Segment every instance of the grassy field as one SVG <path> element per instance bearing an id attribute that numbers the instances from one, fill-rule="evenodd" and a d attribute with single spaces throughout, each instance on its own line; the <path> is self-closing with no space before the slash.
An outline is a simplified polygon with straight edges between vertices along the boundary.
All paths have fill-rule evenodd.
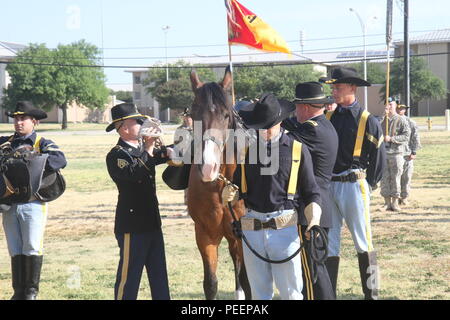
<path id="1" fill-rule="evenodd" d="M 45 254 L 42 275 L 40 299 L 112 299 L 118 256 L 118 248 L 113 233 L 114 214 L 117 192 L 107 173 L 105 165 L 105 155 L 117 140 L 117 135 L 62 135 L 51 131 L 46 133 L 45 137 L 52 139 L 65 151 L 69 165 L 63 172 L 67 182 L 67 192 L 59 199 L 50 203 L 45 242 Z M 450 299 L 450 132 L 435 132 L 421 133 L 423 149 L 419 153 L 415 166 L 411 204 L 398 213 L 381 211 L 382 200 L 377 189 L 372 198 L 372 226 L 374 246 L 377 250 L 381 276 L 380 299 Z M 171 295 L 173 299 L 203 299 L 203 271 L 201 259 L 195 244 L 194 227 L 192 219 L 178 215 L 185 209 L 183 202 L 183 192 L 170 190 L 160 178 L 165 165 L 157 167 L 157 185 L 164 230 Z M 338 283 L 338 299 L 362 299 L 356 254 L 348 230 L 343 228 L 342 261 Z M 219 252 L 219 288 L 218 299 L 233 299 L 234 284 L 232 264 L 228 254 L 227 245 L 223 242 Z M 0 300 L 9 298 L 12 292 L 10 281 L 10 262 L 2 229 L 0 235 Z M 150 299 L 150 294 L 145 275 L 141 285 L 139 299 Z M 164 141 L 171 142 L 169 136 Z"/>

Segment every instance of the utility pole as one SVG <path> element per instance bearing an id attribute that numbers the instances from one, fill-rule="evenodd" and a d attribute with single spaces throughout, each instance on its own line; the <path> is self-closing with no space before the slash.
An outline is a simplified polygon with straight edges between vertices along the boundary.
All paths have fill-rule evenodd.
<path id="1" fill-rule="evenodd" d="M 410 55 L 409 34 L 409 5 L 408 0 L 403 0 L 404 4 L 404 104 L 410 107 Z M 407 115 L 410 116 L 410 108 L 407 108 Z"/>
<path id="2" fill-rule="evenodd" d="M 301 54 L 303 54 L 304 50 L 304 31 L 302 30 L 300 30 L 300 46 Z"/>
<path id="3" fill-rule="evenodd" d="M 170 28 L 170 26 L 166 25 L 167 26 L 163 26 L 162 29 L 164 33 L 165 39 L 165 50 L 166 68 L 166 82 L 170 81 L 169 80 L 169 68 L 168 64 L 167 45 L 167 35 L 168 31 Z M 170 122 L 170 108 L 167 108 L 167 122 Z"/>

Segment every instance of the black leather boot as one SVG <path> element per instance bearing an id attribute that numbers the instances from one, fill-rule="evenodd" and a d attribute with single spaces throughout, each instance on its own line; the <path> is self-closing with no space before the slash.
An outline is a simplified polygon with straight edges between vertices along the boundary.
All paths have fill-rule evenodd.
<path id="1" fill-rule="evenodd" d="M 39 290 L 39 286 L 41 270 L 42 268 L 43 256 L 31 255 L 33 256 L 25 256 L 25 300 L 36 300 Z"/>
<path id="2" fill-rule="evenodd" d="M 358 258 L 360 274 L 361 278 L 362 288 L 364 294 L 365 300 L 377 300 L 378 298 L 379 281 L 378 268 L 376 256 L 376 251 L 358 253 Z"/>
<path id="3" fill-rule="evenodd" d="M 17 255 L 11 258 L 12 283 L 12 285 L 14 292 L 13 297 L 12 295 L 11 300 L 23 300 L 24 298 L 24 260 L 25 256 L 23 255 Z"/>
<path id="4" fill-rule="evenodd" d="M 338 256 L 331 256 L 333 257 L 328 257 L 326 261 L 325 260 L 325 265 L 327 269 L 330 279 L 334 293 L 334 296 L 337 297 L 336 293 L 337 291 L 337 282 L 339 266 L 340 257 Z"/>

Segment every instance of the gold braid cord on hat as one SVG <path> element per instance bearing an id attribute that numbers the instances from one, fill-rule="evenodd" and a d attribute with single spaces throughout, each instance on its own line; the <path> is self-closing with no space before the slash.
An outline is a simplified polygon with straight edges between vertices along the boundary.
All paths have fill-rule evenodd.
<path id="1" fill-rule="evenodd" d="M 158 147 L 157 148 L 163 145 L 162 138 L 163 132 L 160 119 L 155 118 L 147 117 L 141 126 L 139 133 L 139 138 L 145 137 L 154 137 L 159 138 L 156 140 L 155 147 Z M 151 132 L 149 131 L 154 128 L 156 128 L 156 134 L 155 132 Z"/>

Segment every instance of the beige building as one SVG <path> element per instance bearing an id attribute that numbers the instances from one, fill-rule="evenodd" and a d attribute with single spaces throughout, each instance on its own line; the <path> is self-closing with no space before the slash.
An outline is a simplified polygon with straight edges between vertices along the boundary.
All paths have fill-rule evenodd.
<path id="1" fill-rule="evenodd" d="M 24 49 L 27 47 L 20 44 L 8 42 L 4 42 L 0 41 L 0 61 L 9 62 L 13 60 L 16 56 L 19 51 Z M 0 104 L 2 103 L 3 95 L 3 90 L 8 86 L 10 82 L 10 78 L 6 70 L 7 64 L 0 62 Z M 5 114 L 5 110 L 2 108 L 0 108 L 0 122 L 8 122 L 8 118 Z"/>
<path id="2" fill-rule="evenodd" d="M 416 37 L 410 38 L 410 50 L 411 54 L 426 55 L 424 58 L 428 65 L 430 70 L 438 77 L 443 80 L 448 91 L 446 99 L 436 100 L 431 99 L 420 102 L 417 107 L 415 105 L 411 110 L 411 114 L 415 116 L 440 116 L 444 115 L 446 109 L 450 108 L 450 56 L 448 53 L 450 50 L 450 29 L 443 29 L 421 35 Z M 404 55 L 404 41 L 395 42 L 396 47 L 395 52 L 395 56 Z M 415 80 L 411 78 L 410 81 L 412 82 Z M 429 54 L 436 54 L 434 55 L 427 55 Z"/>

